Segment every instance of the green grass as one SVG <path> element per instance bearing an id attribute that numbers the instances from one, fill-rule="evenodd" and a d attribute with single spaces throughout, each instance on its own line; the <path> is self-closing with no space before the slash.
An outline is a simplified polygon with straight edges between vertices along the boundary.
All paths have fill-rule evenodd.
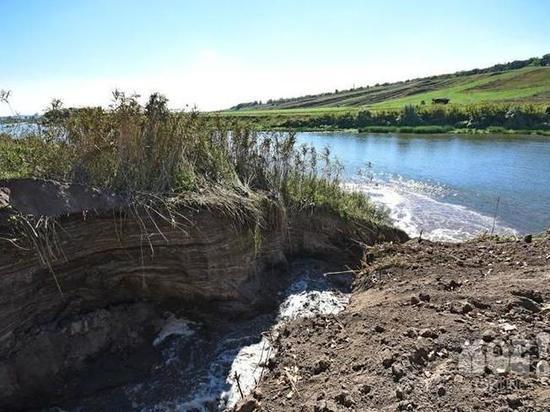
<path id="1" fill-rule="evenodd" d="M 497 74 L 488 74 L 469 76 L 463 79 L 458 79 L 450 84 L 432 91 L 394 99 L 390 99 L 374 104 L 373 107 L 380 108 L 398 108 L 408 105 L 420 105 L 423 100 L 429 104 L 433 98 L 445 97 L 450 99 L 452 104 L 468 104 L 492 102 L 546 103 L 550 104 L 550 67 L 537 67 L 521 69 Z"/>
<path id="2" fill-rule="evenodd" d="M 362 108 L 346 107 L 320 107 L 318 108 L 304 108 L 282 109 L 251 109 L 236 111 L 229 110 L 216 112 L 211 112 L 210 115 L 218 115 L 224 117 L 247 117 L 276 116 L 280 116 L 284 117 L 294 115 L 312 116 L 326 114 L 332 114 L 355 113 Z"/>
<path id="3" fill-rule="evenodd" d="M 509 129 L 502 127 L 492 126 L 482 129 L 457 128 L 452 126 L 404 126 L 400 127 L 396 126 L 366 126 L 368 127 L 359 128 L 357 132 L 364 133 L 392 133 L 415 134 L 446 134 L 489 135 L 493 134 L 504 135 L 525 135 L 550 136 L 550 130 L 527 130 Z"/>
<path id="4" fill-rule="evenodd" d="M 455 128 L 451 126 L 404 126 L 400 127 L 394 126 L 368 126 L 360 129 L 359 128 L 359 132 L 382 133 L 407 133 L 430 134 L 440 134 L 452 132 Z"/>
<path id="5" fill-rule="evenodd" d="M 490 73 L 463 75 L 446 75 L 355 89 L 298 98 L 236 110 L 230 110 L 218 113 L 223 116 L 259 117 L 264 116 L 288 116 L 292 115 L 309 116 L 324 114 L 356 113 L 360 109 L 380 110 L 401 108 L 406 105 L 420 105 L 423 100 L 429 106 L 433 98 L 448 97 L 452 104 L 460 105 L 485 103 L 550 104 L 550 67 L 525 67 L 525 68 L 495 73 Z"/>

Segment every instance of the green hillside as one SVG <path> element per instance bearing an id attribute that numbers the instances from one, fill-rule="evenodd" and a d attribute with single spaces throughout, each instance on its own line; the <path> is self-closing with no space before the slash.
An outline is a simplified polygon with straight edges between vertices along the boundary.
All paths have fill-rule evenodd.
<path id="1" fill-rule="evenodd" d="M 271 100 L 263 103 L 259 102 L 242 103 L 232 108 L 232 112 L 246 112 L 250 114 L 255 111 L 295 109 L 308 110 L 317 109 L 322 111 L 366 107 L 373 108 L 398 108 L 409 105 L 431 104 L 433 98 L 447 98 L 453 104 L 490 103 L 535 103 L 550 104 L 550 54 L 543 57 L 514 62 L 485 69 L 477 69 L 469 71 L 386 84 L 362 87 L 348 90 L 294 98 Z"/>

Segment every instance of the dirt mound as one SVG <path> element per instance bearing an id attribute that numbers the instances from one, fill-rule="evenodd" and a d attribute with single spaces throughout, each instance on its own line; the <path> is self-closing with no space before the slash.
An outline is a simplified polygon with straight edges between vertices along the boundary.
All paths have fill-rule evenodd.
<path id="1" fill-rule="evenodd" d="M 23 179 L 0 181 L 0 210 L 4 207 L 8 206 L 26 215 L 56 217 L 68 214 L 92 210 L 110 210 L 126 204 L 123 198 L 81 185 L 73 184 L 63 184 L 58 182 L 47 180 L 29 178 Z"/>
<path id="2" fill-rule="evenodd" d="M 369 263 L 356 281 L 356 287 L 350 307 L 338 316 L 320 316 L 289 324 L 275 342 L 278 354 L 271 366 L 271 371 L 257 389 L 254 399 L 248 399 L 242 409 L 270 411 L 397 411 L 401 410 L 448 411 L 499 410 L 550 411 L 550 238 L 527 240 L 501 242 L 481 240 L 458 244 L 445 244 L 411 241 L 403 245 L 385 245 L 371 250 L 367 256 Z"/>

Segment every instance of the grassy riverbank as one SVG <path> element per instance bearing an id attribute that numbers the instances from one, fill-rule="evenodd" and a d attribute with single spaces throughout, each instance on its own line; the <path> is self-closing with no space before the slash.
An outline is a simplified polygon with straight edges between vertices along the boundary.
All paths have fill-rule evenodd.
<path id="1" fill-rule="evenodd" d="M 401 133 L 424 134 L 454 134 L 477 135 L 503 134 L 508 135 L 529 135 L 546 136 L 550 137 L 550 130 L 532 130 L 508 129 L 501 127 L 490 127 L 483 129 L 456 128 L 452 126 L 417 126 L 413 127 L 409 126 L 398 127 L 392 126 L 372 126 L 358 129 L 358 132 L 363 133 Z"/>
<path id="2" fill-rule="evenodd" d="M 71 183 L 77 183 L 134 198 L 146 195 L 165 200 L 177 197 L 180 201 L 201 202 L 203 198 L 228 210 L 237 210 L 241 204 L 237 199 L 252 199 L 247 203 L 261 202 L 266 196 L 277 199 L 290 208 L 309 208 L 323 205 L 335 210 L 342 218 L 359 219 L 375 224 L 386 222 L 387 216 L 375 207 L 361 194 L 345 192 L 340 186 L 341 165 L 332 160 L 329 152 L 319 153 L 312 147 L 297 146 L 293 135 L 276 133 L 260 134 L 235 119 L 214 119 L 196 112 L 168 112 L 166 98 L 153 94 L 146 105 L 141 106 L 135 98 L 116 93 L 112 109 L 92 108 L 65 110 L 58 102 L 40 120 L 40 127 L 16 138 L 8 133 L 0 134 L 0 179 L 35 177 Z"/>
<path id="3" fill-rule="evenodd" d="M 226 112 L 210 114 L 213 118 L 236 119 L 248 122 L 259 130 L 292 130 L 296 131 L 315 130 L 335 130 L 354 129 L 367 132 L 383 133 L 387 132 L 416 133 L 449 133 L 482 134 L 489 133 L 550 135 L 550 106 L 539 104 L 497 104 L 481 103 L 466 105 L 451 104 L 445 105 L 425 105 L 415 106 L 411 105 L 392 109 L 368 108 L 343 108 L 333 109 L 325 108 Z"/>
<path id="4" fill-rule="evenodd" d="M 546 135 L 550 132 L 550 54 L 541 57 L 514 61 L 485 68 L 382 84 L 378 84 L 312 95 L 241 103 L 228 110 L 212 115 L 247 120 L 262 130 L 330 130 L 357 129 L 366 131 L 416 133 L 494 133 L 498 128 L 498 133 L 532 133 Z"/>

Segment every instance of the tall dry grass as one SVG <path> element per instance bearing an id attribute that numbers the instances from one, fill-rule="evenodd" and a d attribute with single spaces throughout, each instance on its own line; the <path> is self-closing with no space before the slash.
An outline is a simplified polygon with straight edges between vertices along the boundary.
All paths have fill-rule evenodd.
<path id="1" fill-rule="evenodd" d="M 151 95 L 146 104 L 140 104 L 137 97 L 118 92 L 113 93 L 113 104 L 107 109 L 92 107 L 77 109 L 64 109 L 59 101 L 55 101 L 31 132 L 24 135 L 0 137 L 0 178 L 39 177 L 88 185 L 133 197 L 146 194 L 159 198 L 188 197 L 198 203 L 201 196 L 212 201 L 227 202 L 228 207 L 240 207 L 236 199 L 259 194 L 275 197 L 290 207 L 309 207 L 322 204 L 329 205 L 344 217 L 358 217 L 375 222 L 385 221 L 385 215 L 373 206 L 364 196 L 343 191 L 340 184 L 342 166 L 332 158 L 328 149 L 319 154 L 313 147 L 297 145 L 294 133 L 261 133 L 238 121 L 202 115 L 197 112 L 172 112 L 168 110 L 166 98 L 158 94 Z"/>

